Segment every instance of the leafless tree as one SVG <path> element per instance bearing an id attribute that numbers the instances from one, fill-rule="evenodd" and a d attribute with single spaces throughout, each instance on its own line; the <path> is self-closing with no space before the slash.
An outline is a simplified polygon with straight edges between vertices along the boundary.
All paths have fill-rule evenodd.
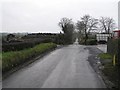
<path id="1" fill-rule="evenodd" d="M 80 34 L 84 34 L 85 30 L 84 32 L 85 29 L 85 25 L 84 22 L 80 21 L 79 20 L 76 24 L 77 29 L 78 29 Z"/>
<path id="2" fill-rule="evenodd" d="M 88 39 L 88 35 L 90 32 L 90 31 L 98 29 L 97 28 L 98 20 L 94 18 L 93 18 L 89 15 L 85 15 L 80 19 L 82 20 L 78 21 L 76 25 L 78 30 L 79 30 L 79 32 L 85 35 L 85 45 L 87 40 Z"/>
<path id="3" fill-rule="evenodd" d="M 62 18 L 59 23 L 59 25 L 64 33 L 67 33 L 67 29 L 72 23 L 73 25 L 72 19 L 66 18 Z"/>
<path id="4" fill-rule="evenodd" d="M 66 41 L 64 42 L 70 42 L 71 44 L 73 32 L 75 28 L 74 26 L 74 22 L 73 24 L 72 19 L 66 18 L 62 18 L 59 23 L 58 25 L 59 25 L 64 33 L 64 37 Z"/>
<path id="5" fill-rule="evenodd" d="M 99 20 L 100 28 L 103 32 L 103 30 L 107 33 L 111 33 L 113 29 L 115 29 L 116 28 L 114 19 L 109 17 L 101 17 Z"/>

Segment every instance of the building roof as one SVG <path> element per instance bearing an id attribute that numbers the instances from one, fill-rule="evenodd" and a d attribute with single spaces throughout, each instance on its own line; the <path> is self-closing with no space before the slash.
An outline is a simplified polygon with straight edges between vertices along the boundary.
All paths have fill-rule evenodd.
<path id="1" fill-rule="evenodd" d="M 112 31 L 115 32 L 120 32 L 120 30 L 114 30 L 116 31 Z"/>

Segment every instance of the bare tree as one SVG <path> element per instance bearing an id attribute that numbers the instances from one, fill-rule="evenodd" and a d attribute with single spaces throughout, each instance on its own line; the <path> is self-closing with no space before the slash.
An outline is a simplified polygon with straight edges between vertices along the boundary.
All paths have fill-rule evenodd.
<path id="1" fill-rule="evenodd" d="M 113 32 L 111 31 L 116 28 L 115 26 L 115 22 L 113 18 L 107 17 L 101 17 L 99 20 L 100 28 L 103 32 L 103 30 L 107 33 Z"/>
<path id="2" fill-rule="evenodd" d="M 64 33 L 64 38 L 66 43 L 71 43 L 72 41 L 72 37 L 74 29 L 75 29 L 74 24 L 72 21 L 72 19 L 66 18 L 62 18 L 59 23 L 58 25 L 59 25 Z"/>
<path id="3" fill-rule="evenodd" d="M 85 30 L 84 32 L 85 29 L 85 25 L 84 22 L 80 21 L 79 20 L 76 24 L 77 29 L 78 29 L 80 34 L 84 34 Z"/>
<path id="4" fill-rule="evenodd" d="M 89 15 L 85 15 L 80 19 L 82 20 L 78 21 L 76 25 L 77 25 L 77 30 L 78 28 L 79 32 L 84 34 L 85 36 L 85 45 L 88 38 L 88 34 L 90 33 L 90 31 L 98 29 L 97 28 L 98 20 L 94 18 L 93 18 Z"/>

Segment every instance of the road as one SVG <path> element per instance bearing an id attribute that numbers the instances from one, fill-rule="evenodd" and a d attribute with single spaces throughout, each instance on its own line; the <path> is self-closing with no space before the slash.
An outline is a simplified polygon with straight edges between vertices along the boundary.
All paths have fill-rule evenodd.
<path id="1" fill-rule="evenodd" d="M 96 47 L 105 53 L 107 53 L 107 45 L 106 44 L 102 44 L 100 45 L 96 45 Z"/>
<path id="2" fill-rule="evenodd" d="M 63 47 L 64 48 L 57 49 L 54 51 L 53 51 L 47 55 L 31 64 L 19 70 L 8 77 L 3 81 L 3 88 L 105 88 L 105 85 L 100 76 L 96 73 L 95 72 L 87 60 L 90 55 L 89 53 L 90 53 L 86 48 L 85 50 L 85 46 L 79 45 L 78 45 L 76 41 L 75 44 Z"/>

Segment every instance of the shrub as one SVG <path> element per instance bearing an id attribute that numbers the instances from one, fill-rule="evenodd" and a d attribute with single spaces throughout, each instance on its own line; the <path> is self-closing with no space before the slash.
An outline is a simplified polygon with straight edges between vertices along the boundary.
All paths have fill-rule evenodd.
<path id="1" fill-rule="evenodd" d="M 19 42 L 5 43 L 2 45 L 2 50 L 3 52 L 12 51 L 17 51 L 22 50 L 27 48 L 31 48 L 38 44 L 43 43 L 53 42 L 52 41 L 51 39 L 45 39 L 43 40 L 36 40 L 38 41 L 33 40 L 29 41 Z"/>
<path id="2" fill-rule="evenodd" d="M 97 40 L 95 39 L 88 39 L 86 43 L 88 44 L 86 45 L 97 45 Z"/>
<path id="3" fill-rule="evenodd" d="M 86 44 L 89 45 L 97 45 L 97 40 L 95 39 L 87 39 Z M 83 39 L 79 41 L 79 44 L 85 45 L 85 40 Z"/>
<path id="4" fill-rule="evenodd" d="M 116 56 L 117 64 L 120 65 L 120 39 L 109 39 L 107 45 L 107 52 L 113 56 L 114 54 Z"/>
<path id="5" fill-rule="evenodd" d="M 107 51 L 109 54 L 114 55 L 114 54 L 118 54 L 118 50 L 120 50 L 120 49 L 118 49 L 118 44 L 120 43 L 120 39 L 109 39 L 107 44 Z M 118 42 L 119 42 L 119 43 Z"/>
<path id="6" fill-rule="evenodd" d="M 98 55 L 100 58 L 101 62 L 104 67 L 103 69 L 102 67 L 102 72 L 103 72 L 105 76 L 107 76 L 108 79 L 113 83 L 112 87 L 114 87 L 118 88 L 119 84 L 118 86 L 118 77 L 119 79 L 118 72 L 118 66 L 117 65 L 115 66 L 113 65 L 112 60 L 113 59 L 112 55 L 111 55 L 107 53 L 102 53 Z"/>
<path id="7" fill-rule="evenodd" d="M 12 68 L 17 66 L 25 62 L 30 59 L 35 57 L 36 56 L 49 50 L 56 47 L 57 45 L 53 43 L 43 43 L 41 44 L 34 46 L 36 47 L 25 49 L 26 50 L 16 51 L 6 52 L 2 53 L 2 71 L 5 72 L 12 69 Z"/>

